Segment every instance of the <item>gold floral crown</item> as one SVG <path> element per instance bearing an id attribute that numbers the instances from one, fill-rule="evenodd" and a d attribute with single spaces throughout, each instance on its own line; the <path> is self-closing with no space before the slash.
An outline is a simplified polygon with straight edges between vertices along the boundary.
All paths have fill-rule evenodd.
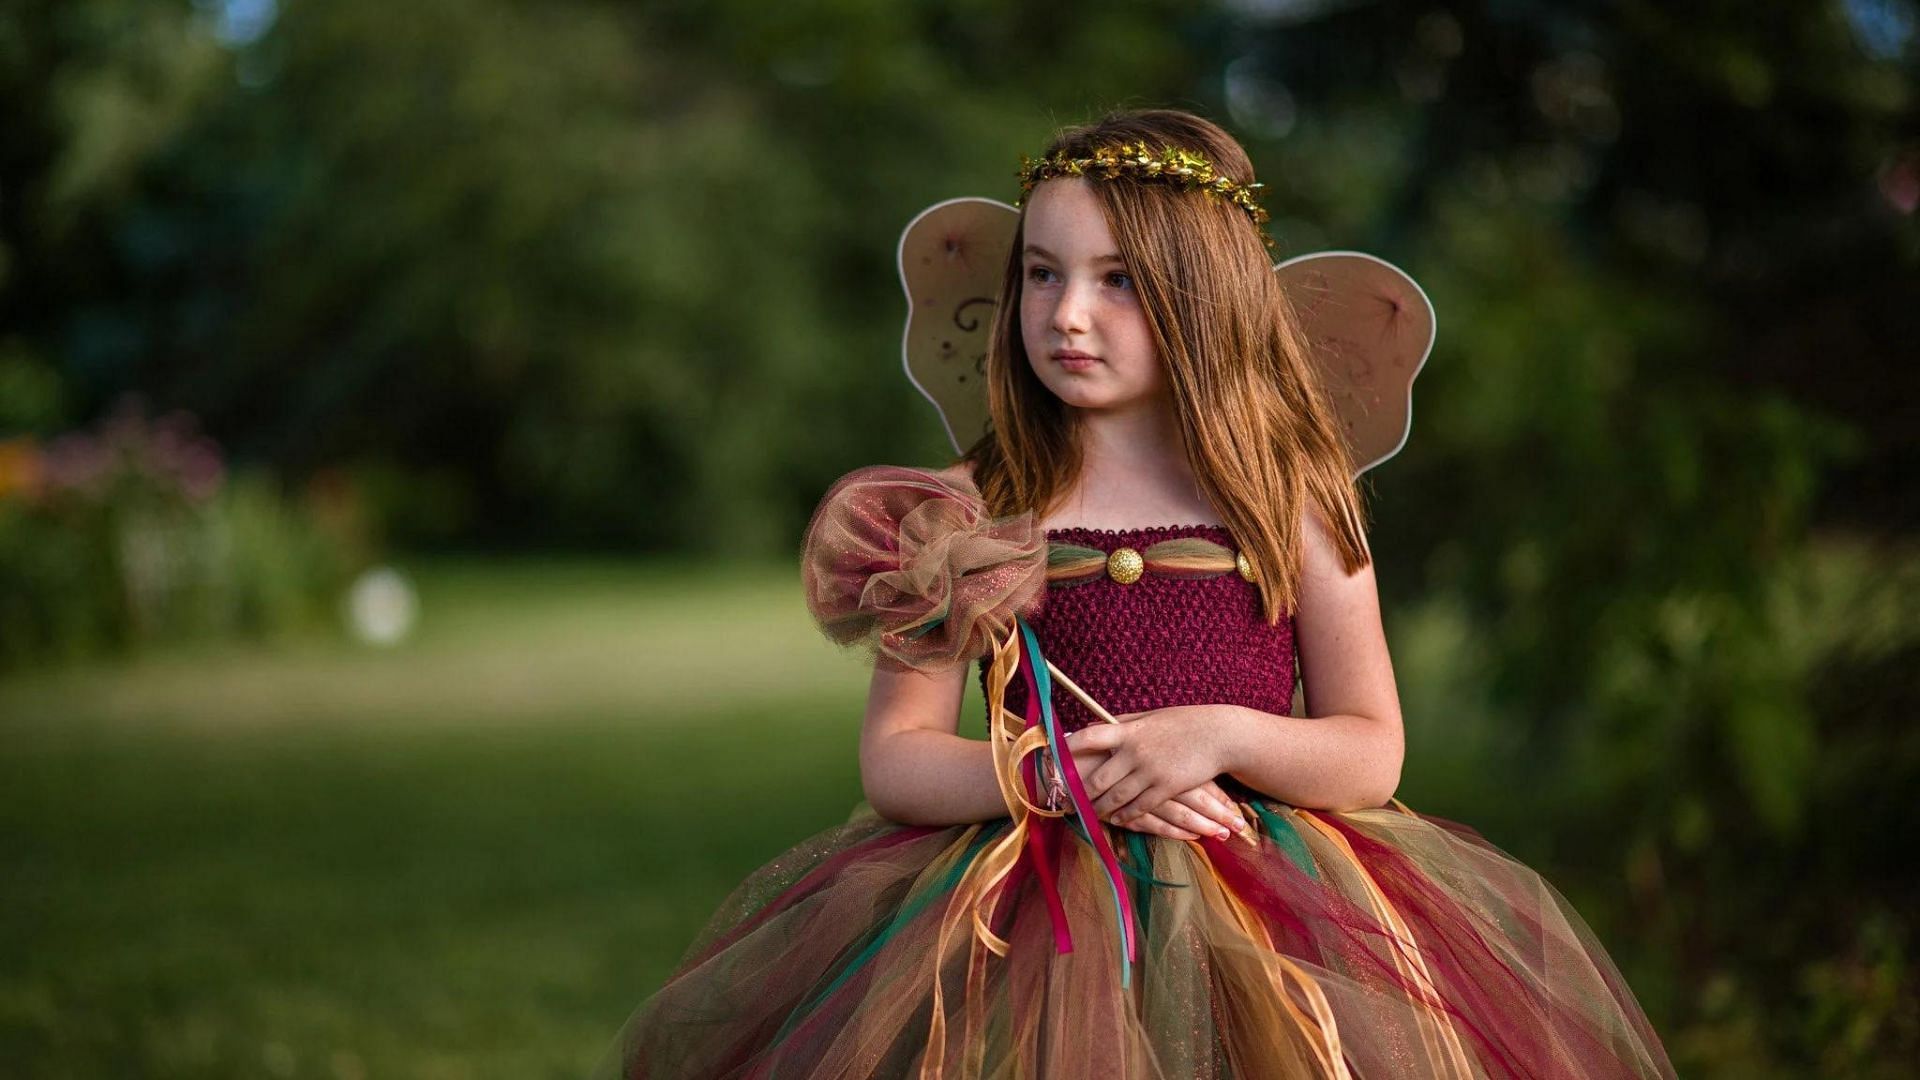
<path id="1" fill-rule="evenodd" d="M 1167 145 L 1156 153 L 1141 141 L 1093 148 L 1088 157 L 1071 157 L 1064 149 L 1040 160 L 1023 156 L 1020 170 L 1021 196 L 1013 203 L 1017 208 L 1038 182 L 1066 175 L 1106 180 L 1123 176 L 1168 182 L 1186 191 L 1199 190 L 1225 199 L 1244 210 L 1257 227 L 1269 220 L 1270 214 L 1259 204 L 1256 192 L 1265 186 L 1259 183 L 1242 184 L 1216 170 L 1214 164 L 1200 153 Z M 1262 238 L 1270 247 L 1274 241 L 1262 231 Z"/>

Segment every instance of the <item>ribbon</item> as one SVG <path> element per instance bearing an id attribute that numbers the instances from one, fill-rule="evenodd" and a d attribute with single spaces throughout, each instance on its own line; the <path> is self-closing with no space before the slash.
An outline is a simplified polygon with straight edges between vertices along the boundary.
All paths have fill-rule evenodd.
<path id="1" fill-rule="evenodd" d="M 1011 947 L 991 926 L 1001 901 L 1023 880 L 1028 868 L 1040 879 L 1059 954 L 1072 951 L 1072 940 L 1057 882 L 1062 818 L 1073 812 L 1076 831 L 1092 846 L 1102 864 L 1114 897 L 1122 938 L 1122 988 L 1130 987 L 1131 968 L 1139 956 L 1134 911 L 1123 873 L 1104 830 L 1100 828 L 1071 755 L 1064 748 L 1051 705 L 1051 681 L 1035 634 L 1020 618 L 994 648 L 986 682 L 989 742 L 995 778 L 1014 826 L 973 860 L 955 887 L 940 927 L 933 956 L 932 1016 L 920 1073 L 923 1080 L 939 1080 L 944 1072 L 947 1023 L 940 970 L 954 933 L 963 920 L 971 922 L 967 967 L 964 1047 L 975 1048 L 977 1026 L 983 1007 L 986 954 L 1005 958 Z M 1068 786 L 1072 808 L 1049 808 L 1039 801 L 1039 785 L 1032 755 L 1050 747 Z M 1005 693 L 1017 672 L 1025 677 L 1029 692 L 1025 718 L 1005 708 Z M 962 1070 L 972 1076 L 979 1063 L 970 1052 Z M 1023 847 L 1031 859 L 1020 861 Z"/>
<path id="2" fill-rule="evenodd" d="M 1035 791 L 1029 789 L 1031 770 L 1022 771 L 1030 756 L 1046 745 L 1045 729 L 1025 723 L 1004 708 L 1004 692 L 1021 660 L 1018 629 L 1011 629 L 995 647 L 988 673 L 988 734 L 994 774 L 1014 825 L 993 846 L 974 859 L 956 886 L 941 922 L 932 959 L 933 994 L 928 1043 L 919 1075 L 925 1080 L 938 1080 L 943 1074 L 947 1022 L 940 969 L 953 935 L 963 919 L 972 921 L 972 934 L 968 946 L 966 1042 L 971 1045 L 983 983 L 985 952 L 1005 958 L 1011 947 L 988 924 L 1024 848 L 1033 842 L 1033 821 L 1065 816 L 1065 809 L 1050 809 L 1037 802 Z M 1057 896 L 1050 896 L 1049 911 L 1057 911 L 1056 942 L 1065 951 L 1071 947 Z M 1052 868 L 1042 859 L 1042 879 L 1052 891 Z"/>
<path id="3" fill-rule="evenodd" d="M 1029 686 L 1028 721 L 1032 723 L 1037 702 L 1047 740 L 1067 784 L 1076 814 L 1074 825 L 1099 856 L 1115 900 L 1116 914 L 1122 939 L 1122 989 L 1130 988 L 1131 964 L 1138 959 L 1138 943 L 1134 932 L 1135 920 L 1129 890 L 1116 856 L 1093 810 L 1071 754 L 1064 747 L 1051 706 L 1051 679 L 1034 633 L 1024 620 L 1015 620 L 1026 647 L 1027 666 L 1025 670 Z"/>
<path id="4" fill-rule="evenodd" d="M 1236 572 L 1242 567 L 1238 554 L 1232 549 L 1202 537 L 1178 537 L 1157 542 L 1140 551 L 1143 571 L 1154 575 L 1185 579 L 1206 579 Z M 1098 548 L 1052 541 L 1048 546 L 1045 576 L 1049 587 L 1079 586 L 1108 577 L 1109 552 Z"/>

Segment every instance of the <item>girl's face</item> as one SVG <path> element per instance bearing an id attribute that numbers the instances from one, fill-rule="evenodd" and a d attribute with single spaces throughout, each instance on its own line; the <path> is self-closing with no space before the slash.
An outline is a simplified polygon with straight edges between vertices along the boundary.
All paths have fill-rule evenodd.
<path id="1" fill-rule="evenodd" d="M 1132 277 L 1121 260 L 1088 180 L 1065 177 L 1042 181 L 1030 194 L 1026 212 L 1022 258 L 1021 331 L 1029 363 L 1041 382 L 1067 405 L 1088 409 L 1118 409 L 1159 402 L 1166 394 L 1165 378 Z"/>

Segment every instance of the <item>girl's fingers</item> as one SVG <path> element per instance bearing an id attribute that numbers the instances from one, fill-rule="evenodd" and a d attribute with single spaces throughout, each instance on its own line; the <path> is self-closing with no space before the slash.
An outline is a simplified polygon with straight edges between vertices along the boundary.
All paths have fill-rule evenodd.
<path id="1" fill-rule="evenodd" d="M 1223 797 L 1210 796 L 1200 787 L 1178 796 L 1168 802 L 1179 804 L 1235 833 L 1243 831 L 1246 825 L 1243 815 Z"/>
<path id="2" fill-rule="evenodd" d="M 1237 833 L 1252 825 L 1244 811 L 1213 780 L 1202 786 L 1209 797 L 1215 801 L 1223 814 L 1227 815 L 1227 825 Z"/>
<path id="3" fill-rule="evenodd" d="M 1222 798 L 1220 802 L 1221 811 L 1226 817 L 1226 821 L 1230 829 L 1236 832 L 1243 831 L 1252 825 L 1243 811 L 1228 799 Z"/>
<path id="4" fill-rule="evenodd" d="M 1076 753 L 1071 754 L 1076 770 L 1080 777 L 1090 799 L 1097 798 L 1104 789 L 1096 788 L 1092 775 L 1106 760 L 1109 755 L 1103 751 Z"/>
<path id="5" fill-rule="evenodd" d="M 1232 816 L 1236 821 L 1242 819 L 1243 815 L 1231 797 L 1214 781 L 1207 781 L 1194 790 L 1217 807 L 1221 811 Z"/>
<path id="6" fill-rule="evenodd" d="M 1181 840 L 1198 840 L 1200 834 L 1176 826 L 1155 813 L 1146 813 L 1140 815 L 1122 827 L 1145 833 Z"/>
<path id="7" fill-rule="evenodd" d="M 1156 812 L 1162 819 L 1196 834 L 1210 835 L 1225 839 L 1234 830 L 1230 824 L 1225 824 L 1176 800 L 1168 800 Z"/>
<path id="8" fill-rule="evenodd" d="M 1089 794 L 1094 812 L 1104 820 L 1115 821 L 1118 814 L 1146 790 L 1146 782 L 1136 774 L 1130 773 L 1114 782 L 1101 793 L 1094 795 L 1089 784 Z"/>

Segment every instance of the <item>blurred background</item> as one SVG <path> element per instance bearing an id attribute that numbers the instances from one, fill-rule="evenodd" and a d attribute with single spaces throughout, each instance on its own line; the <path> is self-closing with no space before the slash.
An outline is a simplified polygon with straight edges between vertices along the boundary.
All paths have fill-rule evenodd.
<path id="1" fill-rule="evenodd" d="M 805 518 L 833 478 L 864 463 L 943 463 L 945 433 L 900 371 L 896 237 L 919 208 L 959 194 L 1013 198 L 1019 155 L 1113 105 L 1170 105 L 1202 111 L 1243 137 L 1269 190 L 1279 255 L 1354 246 L 1408 267 L 1441 314 L 1407 449 L 1365 480 L 1410 746 L 1401 799 L 1479 829 L 1573 898 L 1621 965 L 1686 1076 L 1895 1077 L 1920 1058 L 1920 877 L 1897 843 L 1920 832 L 1920 499 L 1908 477 L 1920 464 L 1920 6 L 1909 0 L 1644 3 L 1481 1 L 633 3 L 592 0 L 0 0 L 0 1059 L 11 1077 L 513 1077 L 581 1075 L 735 882 L 793 842 L 843 821 L 860 794 L 855 749 L 866 671 L 818 639 L 800 601 L 796 555 Z"/>

